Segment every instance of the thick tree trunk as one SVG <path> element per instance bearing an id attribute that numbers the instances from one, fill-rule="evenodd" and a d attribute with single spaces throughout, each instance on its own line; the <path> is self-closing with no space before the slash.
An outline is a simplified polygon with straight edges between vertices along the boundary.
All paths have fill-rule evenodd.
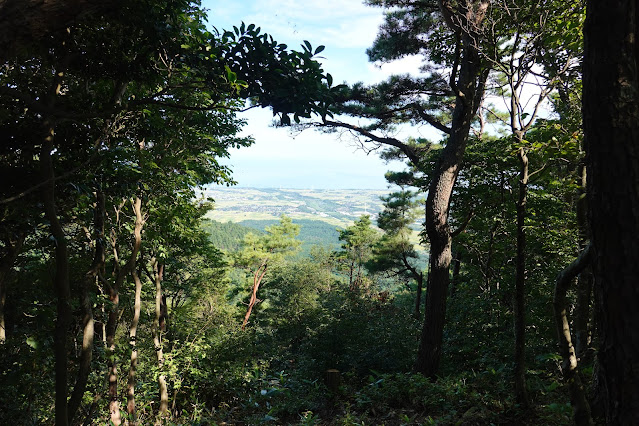
<path id="1" fill-rule="evenodd" d="M 521 147 L 518 154 L 520 163 L 519 190 L 517 209 L 517 245 L 516 268 L 515 297 L 514 304 L 514 331 L 515 341 L 514 356 L 515 368 L 514 375 L 516 398 L 517 402 L 523 407 L 529 407 L 529 402 L 528 393 L 526 387 L 525 344 L 525 291 L 526 269 L 526 247 L 525 224 L 526 208 L 528 185 L 528 159 L 525 147 Z"/>
<path id="2" fill-rule="evenodd" d="M 448 220 L 452 192 L 462 163 L 472 119 L 480 102 L 487 73 L 483 70 L 475 38 L 465 33 L 462 37 L 462 49 L 458 79 L 453 88 L 456 94 L 456 102 L 451 125 L 451 134 L 441 154 L 431 179 L 426 202 L 426 219 L 425 223 L 430 245 L 429 281 L 427 287 L 425 317 L 415 367 L 416 371 L 432 378 L 436 375 L 440 360 L 446 309 L 446 302 L 450 278 L 449 271 L 451 260 L 451 246 L 452 238 Z M 477 16 L 471 24 L 477 28 L 481 25 L 484 16 Z"/>
<path id="3" fill-rule="evenodd" d="M 558 276 L 556 280 L 553 303 L 555 320 L 559 343 L 560 354 L 563 360 L 562 365 L 562 373 L 569 388 L 574 420 L 576 425 L 593 425 L 590 409 L 578 369 L 578 359 L 572 342 L 569 322 L 567 314 L 568 309 L 566 295 L 572 280 L 590 263 L 590 256 L 591 246 L 587 246 L 577 259 L 564 269 Z"/>
<path id="4" fill-rule="evenodd" d="M 6 341 L 6 331 L 5 312 L 7 289 L 7 277 L 16 260 L 24 242 L 25 234 L 20 233 L 14 236 L 7 236 L 4 241 L 6 251 L 0 259 L 0 344 L 4 344 Z"/>
<path id="5" fill-rule="evenodd" d="M 639 82 L 637 34 L 639 34 L 639 6 L 635 0 L 588 0 L 585 28 L 584 86 L 583 103 L 585 144 L 588 173 L 588 198 L 594 255 L 593 267 L 601 329 L 600 334 L 601 344 L 598 352 L 602 398 L 608 424 L 639 424 L 639 308 Z"/>
<path id="6" fill-rule="evenodd" d="M 136 377 L 138 361 L 137 336 L 137 331 L 141 309 L 141 298 L 142 282 L 136 269 L 135 260 L 134 258 L 134 264 L 131 269 L 131 273 L 135 286 L 134 303 L 133 316 L 129 331 L 129 341 L 131 349 L 130 364 L 127 385 L 127 411 L 131 424 L 137 424 L 137 419 L 135 401 L 135 393 Z M 141 202 L 138 197 L 134 205 L 134 211 L 136 218 L 136 222 L 134 236 L 134 247 L 141 247 L 141 232 L 143 224 L 143 219 L 141 209 Z"/>
<path id="7" fill-rule="evenodd" d="M 156 258 L 152 259 L 154 278 L 156 286 L 155 305 L 155 318 L 153 328 L 153 338 L 159 372 L 158 377 L 158 381 L 160 400 L 159 413 L 160 417 L 165 417 L 168 413 L 168 387 L 165 374 L 163 372 L 164 358 L 162 337 L 163 335 L 161 326 L 163 314 L 163 304 L 162 283 L 164 271 L 164 265 L 159 264 Z"/>
<path id="8" fill-rule="evenodd" d="M 104 230 L 105 212 L 105 198 L 103 193 L 99 189 L 96 193 L 96 204 L 94 210 L 95 246 L 94 257 L 91 265 L 80 288 L 79 295 L 79 300 L 82 312 L 83 338 L 79 366 L 76 381 L 68 406 L 69 425 L 71 423 L 81 404 L 88 380 L 91 369 L 91 365 L 93 350 L 93 345 L 95 333 L 94 328 L 94 321 L 89 289 L 93 286 L 98 276 L 104 268 L 105 262 Z"/>

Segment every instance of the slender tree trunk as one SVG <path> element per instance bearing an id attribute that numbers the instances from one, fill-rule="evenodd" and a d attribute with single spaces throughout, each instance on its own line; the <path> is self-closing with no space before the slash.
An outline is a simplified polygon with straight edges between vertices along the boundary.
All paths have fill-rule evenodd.
<path id="1" fill-rule="evenodd" d="M 461 250 L 456 250 L 453 260 L 453 269 L 450 294 L 452 298 L 456 294 L 457 288 L 458 283 L 459 285 L 459 277 L 462 259 L 462 254 Z"/>
<path id="2" fill-rule="evenodd" d="M 268 265 L 265 260 L 257 269 L 254 273 L 254 282 L 252 292 L 247 311 L 244 318 L 242 326 L 242 330 L 244 330 L 247 324 L 251 314 L 253 308 L 257 302 L 257 292 L 264 276 L 267 270 Z"/>
<path id="3" fill-rule="evenodd" d="M 593 280 L 592 269 L 589 263 L 579 274 L 576 292 L 577 296 L 575 311 L 574 327 L 575 331 L 575 345 L 576 355 L 578 359 L 582 360 L 591 344 L 590 320 Z M 590 231 L 587 216 L 586 186 L 587 182 L 585 164 L 580 165 L 581 187 L 578 201 L 577 202 L 577 218 L 579 234 L 579 244 L 580 250 L 584 250 L 590 240 Z"/>
<path id="4" fill-rule="evenodd" d="M 570 326 L 567 314 L 567 307 L 566 294 L 572 281 L 587 265 L 590 261 L 590 244 L 580 255 L 577 259 L 564 269 L 558 276 L 556 280 L 553 303 L 556 326 L 559 342 L 559 350 L 563 360 L 562 365 L 562 370 L 564 378 L 569 387 L 575 425 L 592 425 L 593 423 L 589 406 L 582 381 L 578 371 L 578 359 L 571 339 Z"/>
<path id="5" fill-rule="evenodd" d="M 93 286 L 98 276 L 104 268 L 105 260 L 104 232 L 105 210 L 105 198 L 100 189 L 96 193 L 96 202 L 94 210 L 94 222 L 95 244 L 94 257 L 91 265 L 80 288 L 79 295 L 79 300 L 82 312 L 83 338 L 79 366 L 76 381 L 68 406 L 69 425 L 71 424 L 81 404 L 83 398 L 91 368 L 94 338 L 95 334 L 94 327 L 94 321 L 89 289 Z"/>
<path id="6" fill-rule="evenodd" d="M 114 284 L 108 288 L 110 306 L 109 308 L 106 329 L 107 369 L 108 367 L 108 383 L 109 409 L 111 422 L 116 426 L 121 424 L 120 408 L 118 395 L 117 380 L 118 375 L 117 366 L 117 361 L 115 352 L 116 348 L 115 338 L 119 316 L 119 285 L 120 281 L 117 275 Z M 117 254 L 115 237 L 112 242 L 112 247 L 114 251 L 116 268 L 119 261 Z"/>
<path id="7" fill-rule="evenodd" d="M 43 144 L 40 156 L 41 167 L 43 180 L 48 182 L 42 187 L 42 199 L 46 216 L 49 222 L 51 233 L 55 241 L 55 261 L 56 267 L 54 284 L 57 300 L 57 315 L 54 336 L 55 374 L 55 419 L 56 425 L 68 425 L 67 398 L 67 366 L 68 362 L 67 337 L 71 319 L 69 273 L 69 263 L 68 246 L 65 234 L 57 214 L 55 199 L 55 176 L 52 158 L 54 133 L 54 123 L 48 119 L 45 123 L 47 135 Z M 60 87 L 59 83 L 55 93 L 59 93 Z"/>
<path id="8" fill-rule="evenodd" d="M 159 413 L 160 417 L 166 417 L 168 410 L 168 404 L 169 400 L 168 393 L 168 388 L 165 374 L 163 372 L 164 358 L 163 351 L 162 332 L 161 325 L 163 313 L 162 305 L 163 303 L 162 284 L 164 269 L 164 265 L 158 264 L 157 258 L 152 260 L 156 288 L 155 307 L 155 317 L 153 329 L 153 338 L 159 372 L 158 377 L 158 381 L 160 397 L 160 402 Z"/>
<path id="9" fill-rule="evenodd" d="M 602 398 L 608 423 L 624 425 L 639 424 L 639 281 L 639 48 L 636 41 L 639 30 L 639 6 L 635 0 L 588 0 L 586 21 L 584 30 L 585 40 L 583 109 L 586 157 L 588 172 L 588 198 L 594 255 L 593 267 L 601 328 L 600 333 L 601 344 L 598 352 Z"/>
<path id="10" fill-rule="evenodd" d="M 476 39 L 469 34 L 463 34 L 458 81 L 452 87 L 457 97 L 451 125 L 451 134 L 441 154 L 431 179 L 426 202 L 426 229 L 430 243 L 429 281 L 427 287 L 425 317 L 414 370 L 434 379 L 439 367 L 446 310 L 446 302 L 450 278 L 449 271 L 451 260 L 451 246 L 452 238 L 448 220 L 452 193 L 464 155 L 472 119 L 482 98 L 487 72 L 483 69 L 477 48 Z M 472 26 L 479 27 L 484 16 L 473 16 Z M 484 7 L 488 3 L 481 2 Z"/>
<path id="11" fill-rule="evenodd" d="M 24 242 L 25 237 L 23 233 L 18 233 L 15 237 L 7 236 L 4 241 L 6 253 L 0 258 L 0 345 L 6 343 L 6 331 L 5 312 L 7 289 L 7 279 L 12 267 L 16 260 Z"/>
<path id="12" fill-rule="evenodd" d="M 416 280 L 417 282 L 417 288 L 415 306 L 415 316 L 419 319 L 420 313 L 421 301 L 422 297 L 423 285 L 423 273 L 419 273 L 419 274 Z"/>
<path id="13" fill-rule="evenodd" d="M 133 316 L 130 327 L 129 332 L 131 351 L 130 364 L 127 385 L 127 413 L 132 424 L 136 424 L 137 420 L 135 400 L 135 392 L 136 376 L 138 361 L 137 336 L 137 331 L 141 309 L 141 298 L 142 282 L 134 264 L 131 269 L 131 273 L 135 286 L 134 305 Z M 141 209 L 141 202 L 138 197 L 134 205 L 134 211 L 136 218 L 136 222 L 134 236 L 135 241 L 134 244 L 137 248 L 141 247 L 141 232 L 143 223 L 143 219 Z"/>
<path id="14" fill-rule="evenodd" d="M 528 183 L 528 159 L 525 147 L 521 147 L 518 154 L 520 163 L 519 186 L 519 193 L 517 207 L 517 245 L 516 268 L 515 297 L 514 304 L 514 325 L 515 345 L 514 356 L 515 368 L 514 375 L 516 398 L 517 402 L 523 407 L 529 407 L 529 400 L 526 385 L 525 340 L 525 291 L 526 269 L 526 246 L 525 223 Z"/>
<path id="15" fill-rule="evenodd" d="M 120 404 L 117 384 L 118 376 L 117 361 L 115 352 L 116 346 L 115 338 L 117 329 L 120 311 L 119 306 L 119 290 L 127 276 L 129 275 L 135 266 L 138 253 L 140 248 L 139 241 L 135 236 L 141 233 L 144 222 L 137 219 L 137 212 L 141 210 L 141 200 L 138 196 L 132 206 L 136 216 L 134 232 L 134 242 L 129 260 L 121 269 L 119 266 L 119 259 L 116 241 L 114 236 L 112 242 L 112 247 L 114 254 L 114 261 L 116 272 L 114 284 L 108 288 L 111 305 L 108 316 L 107 327 L 106 326 L 108 381 L 109 409 L 112 424 L 116 426 L 121 424 Z"/>

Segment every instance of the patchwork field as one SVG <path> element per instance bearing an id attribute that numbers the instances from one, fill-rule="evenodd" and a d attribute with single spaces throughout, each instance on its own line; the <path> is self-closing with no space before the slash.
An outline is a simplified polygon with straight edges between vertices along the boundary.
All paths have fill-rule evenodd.
<path id="1" fill-rule="evenodd" d="M 379 197 L 388 194 L 387 190 L 321 190 L 234 188 L 220 188 L 216 187 L 205 190 L 205 196 L 212 198 L 215 202 L 215 208 L 206 217 L 222 222 L 230 221 L 236 223 L 247 221 L 277 220 L 283 214 L 295 219 L 317 220 L 325 222 L 334 226 L 344 228 L 350 225 L 363 214 L 369 214 L 374 223 L 383 206 Z"/>
<path id="2" fill-rule="evenodd" d="M 339 246 L 337 229 L 344 229 L 364 214 L 370 215 L 372 222 L 376 223 L 377 215 L 383 210 L 383 204 L 379 197 L 389 194 L 388 190 L 336 190 L 237 188 L 216 187 L 207 189 L 203 195 L 214 200 L 214 209 L 207 214 L 207 218 L 221 223 L 232 222 L 257 230 L 262 230 L 267 226 L 277 222 L 282 214 L 292 217 L 293 222 L 302 226 L 299 239 L 303 241 L 303 251 L 308 251 L 311 245 L 317 244 L 335 248 Z M 419 241 L 419 233 L 415 230 L 411 239 L 417 245 Z M 419 251 L 424 249 L 420 246 L 416 246 Z"/>

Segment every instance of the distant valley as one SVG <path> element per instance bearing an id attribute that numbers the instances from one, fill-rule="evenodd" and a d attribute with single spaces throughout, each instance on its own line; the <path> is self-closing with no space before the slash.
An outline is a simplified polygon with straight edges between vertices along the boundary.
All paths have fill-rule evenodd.
<path id="1" fill-rule="evenodd" d="M 259 231 L 279 221 L 282 214 L 292 218 L 294 223 L 301 225 L 301 231 L 298 238 L 303 242 L 302 253 L 307 255 L 312 245 L 321 245 L 335 250 L 340 245 L 338 229 L 346 228 L 363 215 L 369 214 L 374 225 L 383 207 L 380 197 L 388 194 L 391 190 L 364 190 L 360 189 L 344 190 L 254 188 L 242 188 L 234 187 L 228 188 L 216 187 L 205 190 L 204 195 L 214 200 L 214 208 L 205 218 L 224 224 L 229 222 Z M 420 240 L 416 230 L 413 237 L 415 244 Z M 222 238 L 218 235 L 218 241 Z"/>
<path id="2" fill-rule="evenodd" d="M 265 220 L 278 220 L 283 213 L 294 219 L 305 219 L 322 221 L 335 227 L 345 228 L 350 225 L 363 214 L 369 214 L 373 223 L 383 207 L 380 197 L 388 194 L 389 190 L 325 190 L 303 189 L 223 188 L 218 187 L 205 190 L 205 196 L 212 198 L 215 202 L 215 209 L 206 216 L 216 221 L 237 223 L 246 221 Z"/>

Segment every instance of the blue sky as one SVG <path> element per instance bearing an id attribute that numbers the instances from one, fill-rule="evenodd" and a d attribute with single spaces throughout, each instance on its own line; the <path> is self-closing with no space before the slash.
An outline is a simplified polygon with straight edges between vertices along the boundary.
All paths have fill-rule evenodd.
<path id="1" fill-rule="evenodd" d="M 208 10 L 209 24 L 220 29 L 228 29 L 243 22 L 256 24 L 280 42 L 296 49 L 306 39 L 314 46 L 323 45 L 327 47 L 321 55 L 324 69 L 332 74 L 336 83 L 362 81 L 373 84 L 394 73 L 404 73 L 418 68 L 419 64 L 413 57 L 380 67 L 369 62 L 365 52 L 374 40 L 379 26 L 383 21 L 383 10 L 363 5 L 361 0 L 242 0 L 230 2 L 226 0 L 202 0 L 202 6 Z M 386 189 L 384 174 L 388 169 L 401 170 L 404 166 L 400 163 L 386 164 L 373 153 L 367 154 L 345 135 L 322 133 L 310 130 L 294 135 L 287 129 L 270 127 L 272 113 L 267 110 L 251 110 L 242 115 L 249 121 L 244 132 L 253 136 L 257 142 L 251 147 L 232 151 L 230 159 L 224 163 L 232 167 L 234 179 L 242 186 L 251 187 L 313 188 L 334 189 Z M 427 136 L 432 134 L 428 128 L 410 129 L 414 136 Z"/>

